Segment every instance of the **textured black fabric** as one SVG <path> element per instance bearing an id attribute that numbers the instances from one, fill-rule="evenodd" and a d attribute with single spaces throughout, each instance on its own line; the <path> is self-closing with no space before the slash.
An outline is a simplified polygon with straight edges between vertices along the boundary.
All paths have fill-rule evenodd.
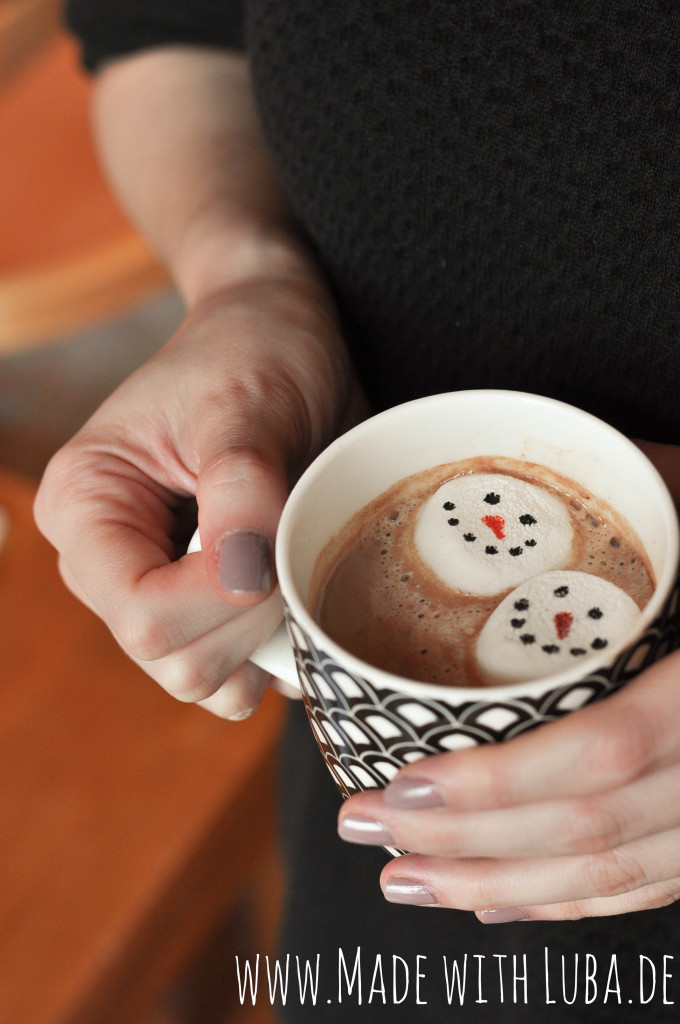
<path id="1" fill-rule="evenodd" d="M 243 0 L 227 0 L 217 3 L 212 0 L 93 0 L 68 0 L 65 6 L 65 19 L 68 26 L 81 40 L 83 64 L 90 70 L 95 70 L 103 61 L 151 46 L 166 44 L 196 44 L 238 49 L 243 48 Z"/>
<path id="2" fill-rule="evenodd" d="M 356 359 L 376 406 L 383 407 L 432 391 L 487 385 L 532 390 L 568 400 L 606 418 L 630 434 L 680 442 L 680 413 L 675 397 L 680 383 L 679 339 L 680 77 L 680 5 L 661 0 L 596 3 L 582 0 L 446 0 L 328 4 L 323 0 L 251 0 L 248 35 L 263 123 L 279 172 L 331 275 L 351 327 Z"/>
<path id="3" fill-rule="evenodd" d="M 246 32 L 262 124 L 276 168 L 335 288 L 358 367 L 376 408 L 447 389 L 495 386 L 535 391 L 573 402 L 638 437 L 680 443 L 680 359 L 680 269 L 678 211 L 680 207 L 680 3 L 660 0 L 429 0 L 249 0 Z M 441 1020 L 651 1023 L 673 1019 L 677 1008 L 661 1004 L 660 987 L 650 1006 L 633 1002 L 639 955 L 650 956 L 661 972 L 663 955 L 676 955 L 680 908 L 572 923 L 481 926 L 471 914 L 389 906 L 377 886 L 383 854 L 342 843 L 334 835 L 338 798 L 298 708 L 293 708 L 282 773 L 286 845 L 291 885 L 282 952 L 331 958 L 360 944 L 368 957 L 427 954 L 429 964 L 451 955 L 488 956 L 526 952 L 535 984 L 539 983 L 543 949 L 569 956 L 595 954 L 601 973 L 598 999 L 585 1006 L 583 985 L 576 1003 L 548 1005 L 534 991 L 528 1006 L 499 1003 L 498 984 L 489 993 L 489 1003 L 442 1006 L 442 991 L 428 990 L 428 1006 L 300 1004 L 292 1000 L 280 1012 L 290 1024 L 358 1020 L 440 1024 Z M 76 0 L 71 20 L 85 35 L 89 63 L 122 48 L 168 41 L 179 26 L 214 44 L 228 5 L 219 1 L 115 4 Z M 625 1003 L 602 999 L 609 958 L 618 952 Z M 678 980 L 669 998 L 680 999 Z"/>

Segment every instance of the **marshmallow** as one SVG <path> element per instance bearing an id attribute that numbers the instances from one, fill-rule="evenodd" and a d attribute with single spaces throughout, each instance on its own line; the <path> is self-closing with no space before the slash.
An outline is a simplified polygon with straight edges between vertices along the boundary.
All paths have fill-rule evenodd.
<path id="1" fill-rule="evenodd" d="M 504 598 L 482 628 L 476 646 L 477 663 L 489 683 L 500 684 L 541 678 L 578 666 L 611 649 L 628 636 L 641 611 L 631 597 L 614 584 L 588 573 L 567 571 L 554 571 L 539 575 L 519 586 Z"/>
<path id="2" fill-rule="evenodd" d="M 482 596 L 498 594 L 540 573 L 567 565 L 570 557 L 573 529 L 568 511 L 564 503 L 545 488 L 506 474 L 491 473 L 460 476 L 446 482 L 424 504 L 417 520 L 414 537 L 418 554 L 446 585 L 456 590 Z"/>

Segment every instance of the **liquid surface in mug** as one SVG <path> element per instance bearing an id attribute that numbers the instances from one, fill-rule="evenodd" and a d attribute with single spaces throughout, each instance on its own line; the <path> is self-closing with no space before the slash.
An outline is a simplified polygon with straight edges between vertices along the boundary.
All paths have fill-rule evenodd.
<path id="1" fill-rule="evenodd" d="M 629 634 L 655 587 L 654 575 L 639 538 L 615 511 L 576 483 L 533 463 L 498 457 L 479 457 L 432 468 L 400 481 L 363 508 L 331 539 L 317 559 L 310 588 L 310 608 L 324 631 L 343 648 L 369 664 L 410 679 L 459 686 L 488 686 L 547 676 L 584 663 Z"/>

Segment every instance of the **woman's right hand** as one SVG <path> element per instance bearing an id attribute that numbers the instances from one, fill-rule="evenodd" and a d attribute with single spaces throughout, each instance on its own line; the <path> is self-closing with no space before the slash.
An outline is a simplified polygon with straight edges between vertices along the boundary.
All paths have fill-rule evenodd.
<path id="1" fill-rule="evenodd" d="M 80 431 L 50 462 L 37 496 L 36 516 L 39 527 L 59 551 L 61 572 L 69 588 L 106 622 L 125 651 L 170 693 L 182 700 L 197 702 L 226 718 L 244 718 L 257 704 L 269 677 L 246 659 L 273 630 L 281 616 L 273 560 L 273 544 L 278 520 L 292 479 L 357 413 L 356 395 L 332 303 L 319 279 L 297 276 L 243 281 L 200 302 L 167 345 L 117 389 Z M 191 527 L 182 521 L 196 496 L 203 552 L 179 557 Z"/>
<path id="2" fill-rule="evenodd" d="M 281 616 L 272 556 L 275 529 L 291 482 L 308 461 L 360 412 L 333 300 L 273 172 L 260 135 L 245 58 L 213 47 L 162 46 L 113 59 L 99 74 L 95 92 L 95 122 L 101 156 L 120 199 L 168 268 L 191 313 L 171 341 L 119 388 L 50 463 L 35 502 L 38 525 L 58 550 L 65 583 L 108 624 L 124 650 L 168 691 L 183 700 L 202 703 L 224 717 L 242 718 L 256 706 L 268 677 L 246 659 L 273 630 Z M 195 523 L 186 521 L 197 499 L 203 552 L 181 557 Z"/>

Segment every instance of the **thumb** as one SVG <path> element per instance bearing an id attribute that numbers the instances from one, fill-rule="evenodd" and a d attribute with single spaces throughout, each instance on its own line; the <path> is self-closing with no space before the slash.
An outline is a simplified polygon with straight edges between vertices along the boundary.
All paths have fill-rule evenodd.
<path id="1" fill-rule="evenodd" d="M 246 447 L 231 447 L 210 455 L 202 461 L 197 488 L 201 542 L 211 585 L 233 605 L 248 606 L 257 604 L 267 596 L 275 586 L 274 543 L 277 526 L 288 492 L 288 481 L 283 461 L 277 454 Z"/>

